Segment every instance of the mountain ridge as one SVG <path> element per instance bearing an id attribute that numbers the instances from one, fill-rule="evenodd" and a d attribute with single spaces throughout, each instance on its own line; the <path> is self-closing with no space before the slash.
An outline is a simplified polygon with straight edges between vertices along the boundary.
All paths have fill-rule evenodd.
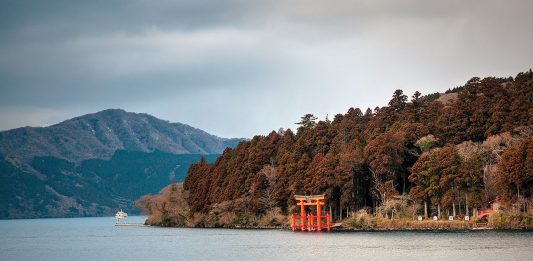
<path id="1" fill-rule="evenodd" d="M 93 113 L 91 113 L 65 120 L 47 127 L 23 127 L 0 132 L 0 154 L 14 163 L 29 163 L 34 157 L 49 156 L 65 159 L 72 162 L 79 162 L 89 159 L 109 159 L 116 150 L 124 150 L 150 152 L 158 150 L 175 154 L 221 154 L 226 147 L 233 147 L 243 139 L 239 138 L 228 139 L 215 136 L 186 124 L 166 121 L 145 113 L 139 113 L 127 112 L 121 109 L 109 109 Z"/>

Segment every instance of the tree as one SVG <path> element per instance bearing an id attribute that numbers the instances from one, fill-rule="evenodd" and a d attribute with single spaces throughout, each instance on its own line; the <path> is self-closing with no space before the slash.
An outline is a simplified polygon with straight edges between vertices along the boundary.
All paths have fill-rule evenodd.
<path id="1" fill-rule="evenodd" d="M 415 144 L 415 145 L 419 147 L 422 152 L 429 152 L 429 151 L 435 144 L 438 140 L 433 135 L 429 134 L 419 139 Z"/>
<path id="2" fill-rule="evenodd" d="M 469 141 L 468 142 L 464 142 L 456 146 L 458 154 L 461 160 L 459 171 L 459 176 L 456 181 L 460 189 L 460 193 L 459 198 L 467 200 L 467 205 L 471 207 L 480 207 L 484 197 L 484 168 L 485 170 L 484 159 L 486 153 L 480 144 Z"/>
<path id="3" fill-rule="evenodd" d="M 182 184 L 172 183 L 174 184 L 169 185 L 161 190 L 158 195 L 145 195 L 135 202 L 135 206 L 142 210 L 145 213 L 149 215 L 147 223 L 150 224 L 169 227 L 172 226 L 184 226 L 188 222 L 190 215 L 190 209 L 187 203 L 188 192 L 184 190 Z"/>
<path id="4" fill-rule="evenodd" d="M 384 203 L 388 200 L 394 196 L 398 194 L 398 193 L 395 188 L 393 180 L 383 180 L 381 176 L 376 172 L 369 168 L 369 170 L 371 173 L 371 177 L 373 185 L 372 190 L 373 197 L 382 203 Z"/>
<path id="5" fill-rule="evenodd" d="M 404 159 L 404 138 L 401 132 L 388 131 L 367 144 L 365 148 L 366 161 L 375 176 L 375 180 L 374 184 L 378 186 L 381 184 L 390 184 L 392 185 L 387 187 L 394 187 L 398 184 L 397 175 L 404 171 L 402 164 Z M 380 194 L 380 199 L 383 203 L 387 198 L 382 198 Z M 390 192 L 388 196 L 393 196 Z"/>
<path id="6" fill-rule="evenodd" d="M 438 162 L 441 175 L 439 185 L 441 189 L 442 193 L 442 198 L 440 202 L 444 207 L 449 206 L 454 203 L 459 194 L 461 188 L 460 177 L 460 169 L 461 164 L 459 155 L 457 153 L 455 145 L 446 145 L 443 149 L 439 151 L 438 158 Z"/>
<path id="7" fill-rule="evenodd" d="M 392 98 L 389 102 L 388 104 L 391 110 L 394 111 L 398 111 L 402 110 L 405 106 L 408 98 L 406 95 L 404 95 L 402 90 L 401 89 L 397 89 L 394 93 Z"/>
<path id="8" fill-rule="evenodd" d="M 273 192 L 277 179 L 276 171 L 273 165 L 265 165 L 258 173 L 258 180 L 257 178 L 259 184 L 256 184 L 253 192 L 259 192 L 259 199 L 258 201 L 261 209 L 272 216 L 274 215 L 275 209 L 277 205 L 277 202 Z"/>
<path id="9" fill-rule="evenodd" d="M 443 194 L 440 186 L 441 172 L 439 165 L 439 153 L 441 149 L 438 148 L 426 153 L 423 153 L 417 162 L 412 166 L 412 173 L 409 178 L 413 185 L 409 193 L 416 199 L 423 201 L 429 201 L 435 205 L 439 204 Z"/>
<path id="10" fill-rule="evenodd" d="M 313 127 L 316 125 L 316 121 L 318 118 L 312 114 L 305 114 L 305 115 L 301 117 L 301 121 L 294 124 L 297 124 L 301 126 L 301 128 L 308 128 Z"/>
<path id="11" fill-rule="evenodd" d="M 414 122 L 419 122 L 420 120 L 420 111 L 424 104 L 424 100 L 420 92 L 416 91 L 413 95 L 411 101 L 408 112 L 408 116 L 413 119 L 411 120 Z"/>
<path id="12" fill-rule="evenodd" d="M 517 144 L 506 149 L 501 158 L 498 164 L 499 173 L 496 178 L 496 186 L 503 200 L 514 202 L 521 196 L 526 197 L 530 197 L 533 193 L 533 136 Z"/>
<path id="13" fill-rule="evenodd" d="M 441 205 L 448 206 L 454 203 L 459 194 L 461 188 L 460 179 L 460 173 L 459 168 L 461 164 L 459 156 L 454 145 L 448 145 L 444 147 L 435 149 L 423 154 L 416 163 L 412 166 L 412 175 L 408 178 L 413 184 L 410 194 L 417 199 L 425 201 L 429 200 L 435 205 Z"/>

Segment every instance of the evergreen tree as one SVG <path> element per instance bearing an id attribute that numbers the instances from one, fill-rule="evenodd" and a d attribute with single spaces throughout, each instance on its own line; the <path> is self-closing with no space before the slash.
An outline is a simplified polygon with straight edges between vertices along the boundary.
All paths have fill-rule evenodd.
<path id="1" fill-rule="evenodd" d="M 316 121 L 318 118 L 312 114 L 305 114 L 305 115 L 301 117 L 301 121 L 297 123 L 294 123 L 299 125 L 303 128 L 308 128 L 316 126 Z"/>

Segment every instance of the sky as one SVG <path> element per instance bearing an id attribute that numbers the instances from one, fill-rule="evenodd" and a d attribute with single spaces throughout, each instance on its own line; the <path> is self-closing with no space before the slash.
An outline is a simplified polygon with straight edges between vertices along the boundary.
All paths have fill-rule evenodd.
<path id="1" fill-rule="evenodd" d="M 172 122 L 182 122 L 222 137 L 251 137 L 282 128 L 293 128 L 303 114 L 311 113 L 322 119 L 346 112 L 350 107 L 366 108 L 386 105 L 395 89 L 402 89 L 409 97 L 416 91 L 426 94 L 443 91 L 463 84 L 473 76 L 514 76 L 533 67 L 533 1 L 525 0 L 492 1 L 362 0 L 288 0 L 278 1 L 222 0 L 166 1 L 130 0 L 52 1 L 0 0 L 0 131 L 25 126 L 47 126 L 77 116 L 110 108 L 119 108 L 134 112 L 147 113 Z"/>

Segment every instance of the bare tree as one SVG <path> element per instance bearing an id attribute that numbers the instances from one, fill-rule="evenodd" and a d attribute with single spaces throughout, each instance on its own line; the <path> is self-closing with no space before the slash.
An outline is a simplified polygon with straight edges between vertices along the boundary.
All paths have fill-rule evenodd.
<path id="1" fill-rule="evenodd" d="M 372 193 L 376 199 L 377 199 L 382 202 L 380 203 L 385 203 L 387 199 L 387 197 L 390 197 L 398 193 L 395 193 L 394 184 L 392 180 L 386 181 L 388 182 L 383 182 L 377 173 L 375 172 L 370 168 L 369 168 L 371 175 L 372 181 L 374 185 L 372 191 Z"/>
<path id="2" fill-rule="evenodd" d="M 277 204 L 276 200 L 273 194 L 273 189 L 277 179 L 275 168 L 274 169 L 273 164 L 264 166 L 260 171 L 258 175 L 264 175 L 266 180 L 266 185 L 264 189 L 263 195 L 259 198 L 259 202 L 263 209 L 269 214 L 273 217 Z"/>

